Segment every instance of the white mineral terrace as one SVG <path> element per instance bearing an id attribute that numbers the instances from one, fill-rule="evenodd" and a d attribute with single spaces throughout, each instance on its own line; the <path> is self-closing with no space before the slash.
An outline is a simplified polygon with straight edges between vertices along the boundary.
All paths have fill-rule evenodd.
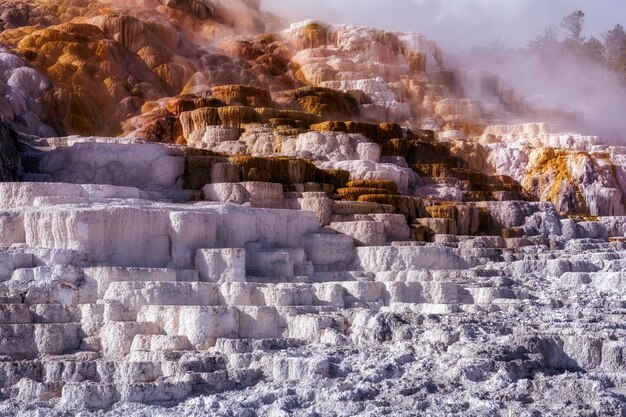
<path id="1" fill-rule="evenodd" d="M 373 211 L 368 203 L 333 201 L 323 192 L 284 192 L 279 184 L 252 182 L 207 184 L 200 201 L 184 201 L 188 195 L 176 184 L 181 162 L 162 145 L 76 145 L 51 151 L 41 160 L 42 172 L 29 177 L 70 182 L 0 183 L 0 392 L 20 408 L 35 404 L 57 411 L 107 410 L 114 415 L 134 415 L 147 403 L 162 415 L 193 415 L 196 408 L 243 415 L 257 409 L 270 415 L 281 410 L 274 397 L 291 398 L 312 412 L 331 413 L 332 402 L 341 401 L 343 416 L 360 413 L 374 401 L 399 401 L 402 406 L 431 407 L 444 414 L 465 405 L 467 396 L 498 395 L 502 402 L 520 396 L 538 402 L 573 396 L 618 411 L 618 400 L 612 395 L 626 385 L 626 342 L 622 325 L 623 293 L 626 288 L 626 217 L 605 217 L 578 223 L 558 215 L 551 204 L 510 201 L 477 203 L 471 207 L 487 209 L 496 227 L 520 230 L 519 237 L 463 235 L 472 225 L 453 219 L 455 234 L 436 233 L 430 242 L 419 242 L 402 215 Z M 530 376 L 546 385 L 540 393 L 526 388 Z M 85 151 L 100 146 L 98 162 L 87 163 Z M 84 180 L 122 183 L 126 186 L 77 184 Z M 434 230 L 442 229 L 441 219 L 421 219 Z M 489 408 L 490 400 L 479 400 L 475 409 Z M 521 412 L 518 403 L 510 402 L 511 413 Z"/>

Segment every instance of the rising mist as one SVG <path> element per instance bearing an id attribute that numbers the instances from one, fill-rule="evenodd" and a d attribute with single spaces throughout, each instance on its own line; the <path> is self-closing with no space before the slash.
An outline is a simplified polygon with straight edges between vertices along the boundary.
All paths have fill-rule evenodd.
<path id="1" fill-rule="evenodd" d="M 293 6 L 284 0 L 264 0 L 261 7 L 292 20 L 315 17 L 328 22 L 370 26 L 392 30 L 416 32 L 427 36 L 438 43 L 444 52 L 444 62 L 447 69 L 461 69 L 465 72 L 487 72 L 501 77 L 503 84 L 510 86 L 521 99 L 539 109 L 560 108 L 577 117 L 561 120 L 559 130 L 575 130 L 602 136 L 605 140 L 613 142 L 626 139 L 626 123 L 623 116 L 626 112 L 626 91 L 619 77 L 607 70 L 605 62 L 584 60 L 572 53 L 562 53 L 546 59 L 528 51 L 526 45 L 549 26 L 554 26 L 560 42 L 568 35 L 559 25 L 562 18 L 578 8 L 586 13 L 582 36 L 587 40 L 593 37 L 601 41 L 604 34 L 618 23 L 626 24 L 626 9 L 619 0 L 596 2 L 577 0 L 570 1 L 560 0 L 547 2 L 536 0 L 497 1 L 493 0 L 443 0 L 345 1 L 339 3 L 325 0 Z M 482 99 L 493 105 L 498 103 L 491 97 L 466 85 L 464 93 L 472 98 Z M 529 121 L 536 115 L 517 115 L 516 121 Z"/>

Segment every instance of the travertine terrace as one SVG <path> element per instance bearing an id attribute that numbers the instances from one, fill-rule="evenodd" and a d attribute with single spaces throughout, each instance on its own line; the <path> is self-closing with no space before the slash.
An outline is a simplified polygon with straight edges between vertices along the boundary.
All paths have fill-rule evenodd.
<path id="1" fill-rule="evenodd" d="M 470 75 L 448 70 L 438 45 L 422 36 L 312 21 L 289 25 L 261 11 L 255 0 L 35 1 L 10 0 L 0 4 L 0 223 L 0 416 L 184 416 L 415 416 L 626 416 L 626 333 L 623 314 L 626 285 L 626 148 L 605 145 L 601 138 L 570 133 L 559 127 L 573 115 L 558 109 L 535 108 L 498 78 L 484 74 L 485 93 L 500 101 L 499 108 L 465 98 L 462 80 Z"/>

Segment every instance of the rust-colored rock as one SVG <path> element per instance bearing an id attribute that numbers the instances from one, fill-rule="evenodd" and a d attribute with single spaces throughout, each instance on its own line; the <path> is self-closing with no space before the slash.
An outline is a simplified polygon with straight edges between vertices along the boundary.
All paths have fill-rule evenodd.
<path id="1" fill-rule="evenodd" d="M 396 194 L 398 190 L 397 187 L 397 183 L 393 181 L 383 180 L 352 180 L 347 183 L 347 187 L 360 188 L 371 188 L 382 189 L 386 190 L 391 194 Z"/>
<path id="2" fill-rule="evenodd" d="M 278 93 L 274 95 L 275 100 L 284 107 L 317 115 L 325 119 L 349 120 L 359 114 L 358 106 L 356 100 L 349 94 L 325 88 L 315 87 L 306 87 L 300 89 Z"/>
<path id="3" fill-rule="evenodd" d="M 269 91 L 249 86 L 237 85 L 223 85 L 214 87 L 211 90 L 211 96 L 215 99 L 219 100 L 230 106 L 264 107 L 274 107 Z"/>
<path id="4" fill-rule="evenodd" d="M 142 115 L 130 120 L 126 130 L 133 131 L 132 136 L 138 139 L 151 142 L 184 144 L 182 136 L 182 127 L 179 118 L 165 108 L 158 108 L 158 109 Z"/>
<path id="5" fill-rule="evenodd" d="M 68 110 L 63 121 L 69 132 L 90 135 L 96 134 L 107 135 L 115 135 L 122 132 L 121 122 L 138 114 L 145 100 L 157 98 L 166 95 L 165 87 L 162 82 L 137 55 L 130 53 L 122 44 L 108 41 L 102 31 L 95 25 L 66 23 L 49 28 L 35 31 L 18 39 L 10 39 L 19 54 L 26 58 L 36 68 L 41 71 L 54 83 L 68 92 Z M 62 111 L 57 115 L 61 116 L 66 111 Z"/>
<path id="6" fill-rule="evenodd" d="M 397 195 L 377 194 L 370 194 L 368 195 L 361 195 L 358 199 L 358 201 L 376 203 L 395 207 L 395 212 L 404 215 L 409 222 L 418 217 L 428 217 L 428 214 L 421 199 L 416 197 L 401 196 Z"/>
<path id="7" fill-rule="evenodd" d="M 343 199 L 354 201 L 358 201 L 362 195 L 385 195 L 390 194 L 389 191 L 383 188 L 367 188 L 349 187 L 347 188 L 341 188 L 336 191 L 338 196 Z"/>
<path id="8" fill-rule="evenodd" d="M 242 176 L 241 181 L 256 181 L 280 183 L 285 185 L 298 183 L 299 184 L 310 182 L 326 184 L 330 184 L 337 188 L 344 186 L 348 182 L 349 174 L 347 171 L 337 170 L 323 170 L 318 168 L 311 162 L 300 159 L 281 157 L 267 157 L 235 156 L 229 158 L 229 162 L 241 168 Z"/>

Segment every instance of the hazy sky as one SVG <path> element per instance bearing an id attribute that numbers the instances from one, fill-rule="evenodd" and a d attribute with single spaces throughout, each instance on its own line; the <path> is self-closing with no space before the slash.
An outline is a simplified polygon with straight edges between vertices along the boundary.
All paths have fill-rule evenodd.
<path id="1" fill-rule="evenodd" d="M 626 0 L 311 0 L 261 0 L 263 8 L 292 20 L 301 20 L 313 18 L 335 23 L 343 23 L 368 26 L 374 26 L 392 30 L 411 31 L 424 34 L 446 47 L 459 47 L 463 49 L 478 44 L 484 44 L 500 38 L 507 43 L 516 47 L 523 46 L 545 27 L 551 24 L 558 28 L 561 17 L 577 9 L 581 9 L 587 14 L 585 34 L 599 37 L 618 22 L 626 26 Z"/>

